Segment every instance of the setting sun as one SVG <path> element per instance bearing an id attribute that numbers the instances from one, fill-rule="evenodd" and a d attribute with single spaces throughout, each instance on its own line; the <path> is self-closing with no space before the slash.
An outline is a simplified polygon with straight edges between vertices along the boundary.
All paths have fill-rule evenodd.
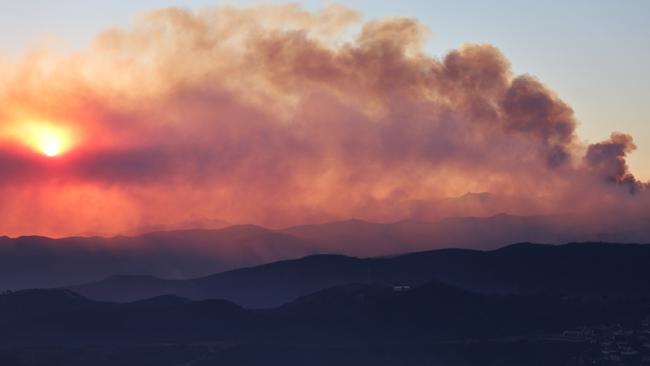
<path id="1" fill-rule="evenodd" d="M 41 140 L 41 144 L 40 148 L 43 154 L 49 157 L 53 157 L 57 155 L 61 152 L 61 142 L 59 138 L 54 134 L 45 132 L 41 135 L 40 140 Z"/>
<path id="2" fill-rule="evenodd" d="M 62 154 L 72 148 L 73 142 L 73 135 L 71 130 L 64 125 L 50 121 L 29 120 L 17 124 L 8 129 L 0 130 L 0 137 L 4 137 L 21 143 L 25 146 L 40 154 L 50 157 L 54 157 Z"/>

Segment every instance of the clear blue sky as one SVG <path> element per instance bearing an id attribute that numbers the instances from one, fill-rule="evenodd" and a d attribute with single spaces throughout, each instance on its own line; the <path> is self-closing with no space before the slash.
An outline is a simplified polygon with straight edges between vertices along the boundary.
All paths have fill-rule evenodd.
<path id="1" fill-rule="evenodd" d="M 583 0 L 561 2 L 527 1 L 443 1 L 403 0 L 397 1 L 355 0 L 338 2 L 360 10 L 368 19 L 392 15 L 417 17 L 430 28 L 433 35 L 428 46 L 433 55 L 439 56 L 465 42 L 490 43 L 500 48 L 511 61 L 516 73 L 529 73 L 538 77 L 572 105 L 580 122 L 579 133 L 582 138 L 591 142 L 602 140 L 613 130 L 632 133 L 639 148 L 629 160 L 634 172 L 642 178 L 650 179 L 650 0 L 611 1 Z M 139 12 L 161 6 L 201 7 L 222 4 L 254 4 L 260 1 L 148 0 L 113 1 L 99 0 L 31 0 L 0 1 L 0 54 L 18 55 L 39 42 L 57 37 L 72 48 L 82 46 L 99 31 L 109 26 L 125 26 Z M 315 9 L 329 2 L 314 0 L 299 1 L 308 9 Z"/>

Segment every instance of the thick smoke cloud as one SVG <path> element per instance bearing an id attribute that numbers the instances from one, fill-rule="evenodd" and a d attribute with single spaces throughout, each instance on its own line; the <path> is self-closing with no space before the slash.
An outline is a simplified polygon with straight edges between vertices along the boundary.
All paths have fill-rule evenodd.
<path id="1" fill-rule="evenodd" d="M 586 146 L 578 137 L 572 109 L 537 79 L 528 75 L 513 75 L 508 60 L 493 46 L 468 44 L 438 59 L 425 53 L 423 47 L 428 31 L 414 19 L 395 18 L 363 22 L 359 13 L 336 5 L 311 13 L 293 5 L 210 9 L 197 12 L 174 8 L 158 10 L 142 16 L 130 29 L 111 29 L 97 36 L 91 47 L 66 55 L 53 50 L 36 52 L 15 63 L 6 63 L 0 71 L 0 199 L 0 231 L 10 234 L 31 233 L 51 234 L 131 232 L 139 227 L 204 218 L 278 226 L 356 217 L 385 222 L 420 216 L 410 203 L 432 202 L 470 192 L 490 192 L 501 199 L 498 210 L 518 214 L 602 213 L 615 204 L 619 217 L 649 217 L 647 187 L 629 172 L 624 157 L 635 148 L 630 136 L 616 133 L 607 141 Z M 72 130 L 70 149 L 57 159 L 44 158 L 6 131 L 26 121 L 41 120 Z"/>
<path id="2" fill-rule="evenodd" d="M 589 168 L 593 170 L 607 182 L 609 182 L 626 187 L 631 195 L 645 189 L 647 185 L 640 182 L 630 173 L 625 160 L 626 155 L 636 149 L 636 147 L 631 136 L 626 134 L 616 133 L 612 133 L 609 140 L 600 143 L 589 145 L 585 158 Z"/>

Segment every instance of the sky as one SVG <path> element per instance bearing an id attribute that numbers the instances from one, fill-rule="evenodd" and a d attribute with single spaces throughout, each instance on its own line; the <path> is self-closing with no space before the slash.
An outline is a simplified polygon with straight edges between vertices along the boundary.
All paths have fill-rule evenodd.
<path id="1" fill-rule="evenodd" d="M 418 217 L 422 202 L 435 202 L 469 192 L 489 192 L 500 200 L 498 211 L 516 214 L 580 214 L 589 225 L 647 222 L 650 218 L 648 102 L 648 2 L 576 2 L 550 6 L 534 2 L 393 2 L 379 6 L 368 1 L 328 4 L 318 2 L 232 7 L 206 2 L 184 2 L 180 8 L 167 1 L 93 2 L 92 6 L 80 1 L 0 3 L 0 199 L 0 231 L 9 235 L 38 234 L 57 236 L 89 233 L 114 234 L 181 222 L 222 221 L 279 227 L 355 217 L 384 222 Z"/>

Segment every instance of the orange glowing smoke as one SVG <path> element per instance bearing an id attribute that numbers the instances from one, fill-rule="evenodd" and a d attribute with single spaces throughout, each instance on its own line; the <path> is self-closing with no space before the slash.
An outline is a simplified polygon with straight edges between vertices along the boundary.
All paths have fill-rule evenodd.
<path id="1" fill-rule="evenodd" d="M 355 217 L 375 221 L 436 218 L 450 214 L 439 208 L 441 199 L 469 192 L 489 192 L 502 199 L 496 211 L 517 214 L 580 212 L 613 216 L 611 208 L 618 208 L 620 219 L 650 218 L 650 189 L 629 171 L 625 158 L 635 149 L 631 135 L 617 134 L 598 144 L 586 144 L 577 135 L 574 111 L 543 83 L 530 75 L 514 75 L 507 58 L 494 46 L 469 44 L 440 57 L 428 55 L 424 46 L 428 31 L 414 18 L 389 18 L 364 22 L 356 11 L 333 5 L 312 13 L 294 5 L 245 8 L 229 7 L 194 11 L 169 7 L 143 15 L 132 27 L 103 32 L 88 47 L 73 53 L 42 52 L 0 69 L 0 233 L 57 234 L 127 232 L 136 228 L 211 218 L 233 222 L 280 226 Z M 468 209 L 453 215 L 481 214 Z"/>

